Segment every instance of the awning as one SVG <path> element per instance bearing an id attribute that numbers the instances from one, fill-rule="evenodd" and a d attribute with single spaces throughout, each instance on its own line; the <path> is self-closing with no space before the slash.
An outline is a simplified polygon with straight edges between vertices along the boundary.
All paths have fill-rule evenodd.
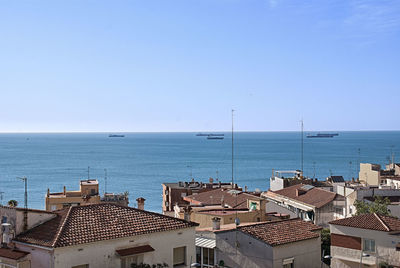
<path id="1" fill-rule="evenodd" d="M 121 256 L 128 256 L 138 254 L 147 253 L 145 252 L 150 252 L 154 251 L 154 247 L 153 249 L 150 245 L 146 245 L 142 246 L 133 247 L 129 248 L 121 249 L 116 250 L 117 254 Z"/>
<path id="2" fill-rule="evenodd" d="M 4 248 L 0 248 L 0 257 L 16 260 L 17 260 L 26 256 L 27 255 L 31 254 L 30 253 L 22 251 L 15 249 Z"/>
<path id="3" fill-rule="evenodd" d="M 195 245 L 199 247 L 209 248 L 211 249 L 216 247 L 216 240 L 207 238 L 200 237 L 196 237 L 195 240 Z"/>

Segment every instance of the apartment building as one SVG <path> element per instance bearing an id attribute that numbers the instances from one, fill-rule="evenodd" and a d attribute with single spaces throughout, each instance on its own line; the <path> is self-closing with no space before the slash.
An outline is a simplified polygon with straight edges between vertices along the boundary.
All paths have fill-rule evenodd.
<path id="1" fill-rule="evenodd" d="M 331 267 L 336 268 L 377 267 L 400 267 L 400 220 L 397 218 L 375 214 L 364 214 L 357 216 L 337 220 L 330 222 L 331 240 L 331 254 L 332 258 Z"/>
<path id="2" fill-rule="evenodd" d="M 80 180 L 80 187 L 78 191 L 68 191 L 64 185 L 63 192 L 55 192 L 51 193 L 49 188 L 47 192 L 45 199 L 45 209 L 48 211 L 52 211 L 62 209 L 66 207 L 72 206 L 76 206 L 88 204 L 97 204 L 102 202 L 113 203 L 121 205 L 128 206 L 129 202 L 128 196 L 126 194 L 122 194 L 106 193 L 102 197 L 99 193 L 99 182 L 94 179 L 89 179 L 85 180 Z"/>
<path id="3" fill-rule="evenodd" d="M 270 222 L 254 223 L 245 223 L 238 226 L 234 224 L 224 225 L 217 223 L 211 228 L 197 228 L 196 233 L 196 262 L 200 264 L 202 268 L 210 268 L 217 264 L 223 267 L 248 267 L 255 268 L 274 267 L 278 268 L 302 267 L 317 268 L 321 266 L 321 246 L 320 231 L 322 228 L 313 224 L 297 219 Z"/>
<path id="4" fill-rule="evenodd" d="M 71 206 L 51 213 L 51 218 L 35 225 L 27 231 L 18 234 L 9 241 L 2 241 L 12 243 L 3 243 L 4 248 L 0 252 L 0 262 L 8 261 L 17 253 L 30 262 L 22 268 L 111 268 L 119 267 L 130 268 L 133 263 L 161 264 L 165 263 L 171 267 L 187 267 L 195 257 L 195 228 L 197 224 L 155 213 L 129 207 L 106 203 L 79 206 Z M 21 266 L 6 266 L 16 268 Z"/>

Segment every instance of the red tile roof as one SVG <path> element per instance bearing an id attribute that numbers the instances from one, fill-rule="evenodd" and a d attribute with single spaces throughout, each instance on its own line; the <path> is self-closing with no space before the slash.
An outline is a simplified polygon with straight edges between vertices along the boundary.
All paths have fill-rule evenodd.
<path id="1" fill-rule="evenodd" d="M 232 189 L 217 189 L 213 190 L 204 192 L 197 194 L 184 197 L 184 200 L 192 203 L 201 205 L 206 206 L 217 205 L 221 205 L 222 201 L 231 208 L 243 209 L 247 209 L 247 200 L 260 200 L 261 198 L 250 194 L 244 193 L 240 191 Z M 237 199 L 235 192 L 238 192 Z"/>
<path id="2" fill-rule="evenodd" d="M 0 257 L 16 260 L 20 259 L 20 258 L 24 257 L 30 253 L 26 252 L 15 249 L 4 248 L 0 248 Z"/>
<path id="3" fill-rule="evenodd" d="M 373 213 L 375 214 L 364 214 L 357 216 L 341 219 L 329 222 L 331 224 L 351 227 L 365 229 L 389 232 L 394 231 L 400 231 L 400 219 L 393 217 L 380 215 Z"/>
<path id="4" fill-rule="evenodd" d="M 72 207 L 57 211 L 57 217 L 50 220 L 17 236 L 14 240 L 17 241 L 51 247 L 61 247 L 93 242 L 126 237 L 131 237 L 137 235 L 174 230 L 198 226 L 198 223 L 190 222 L 160 214 L 129 207 L 105 203 L 107 204 L 95 204 L 83 206 Z"/>
<path id="5" fill-rule="evenodd" d="M 272 246 L 280 245 L 319 237 L 319 233 L 314 231 L 323 229 L 322 228 L 311 223 L 303 221 L 298 218 L 286 220 L 260 223 L 252 225 L 243 226 L 239 226 L 237 229 L 252 236 Z"/>
<path id="6" fill-rule="evenodd" d="M 277 195 L 284 196 L 315 207 L 320 208 L 328 204 L 335 199 L 336 193 L 315 187 L 309 190 L 304 192 L 298 196 L 296 195 L 297 191 L 302 189 L 299 189 L 306 185 L 304 184 L 298 184 L 276 191 L 268 191 L 265 196 L 273 198 Z"/>
<path id="7" fill-rule="evenodd" d="M 117 254 L 121 256 L 126 256 L 138 254 L 149 252 L 155 251 L 154 250 L 154 248 L 149 245 L 143 245 L 145 246 L 140 246 L 128 248 L 116 250 Z"/>

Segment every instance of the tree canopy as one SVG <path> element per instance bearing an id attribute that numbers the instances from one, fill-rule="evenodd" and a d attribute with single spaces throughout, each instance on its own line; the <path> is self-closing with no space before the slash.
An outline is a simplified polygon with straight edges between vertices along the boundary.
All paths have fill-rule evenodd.
<path id="1" fill-rule="evenodd" d="M 375 213 L 382 215 L 390 215 L 390 211 L 388 208 L 389 203 L 390 205 L 390 201 L 387 197 L 383 198 L 379 196 L 376 196 L 373 202 L 368 202 L 356 200 L 354 204 L 356 208 L 356 215 Z"/>

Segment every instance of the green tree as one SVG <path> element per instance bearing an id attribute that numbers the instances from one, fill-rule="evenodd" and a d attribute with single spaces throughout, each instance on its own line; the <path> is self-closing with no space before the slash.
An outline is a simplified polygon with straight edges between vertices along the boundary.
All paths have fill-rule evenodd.
<path id="1" fill-rule="evenodd" d="M 322 257 L 329 255 L 330 255 L 331 237 L 329 228 L 325 228 L 321 230 L 321 247 L 323 256 Z M 328 265 L 330 265 L 330 259 L 323 259 L 324 263 L 325 263 Z"/>
<path id="2" fill-rule="evenodd" d="M 8 202 L 8 206 L 13 207 L 17 207 L 18 206 L 18 202 L 15 200 L 9 200 Z"/>
<path id="3" fill-rule="evenodd" d="M 356 200 L 354 204 L 356 208 L 356 215 L 367 214 L 372 213 L 376 213 L 381 215 L 385 215 L 389 216 L 390 215 L 390 211 L 388 208 L 389 203 L 390 205 L 390 201 L 386 196 L 383 200 L 383 198 L 379 196 L 376 196 L 373 203 L 369 203 L 362 201 Z"/>

